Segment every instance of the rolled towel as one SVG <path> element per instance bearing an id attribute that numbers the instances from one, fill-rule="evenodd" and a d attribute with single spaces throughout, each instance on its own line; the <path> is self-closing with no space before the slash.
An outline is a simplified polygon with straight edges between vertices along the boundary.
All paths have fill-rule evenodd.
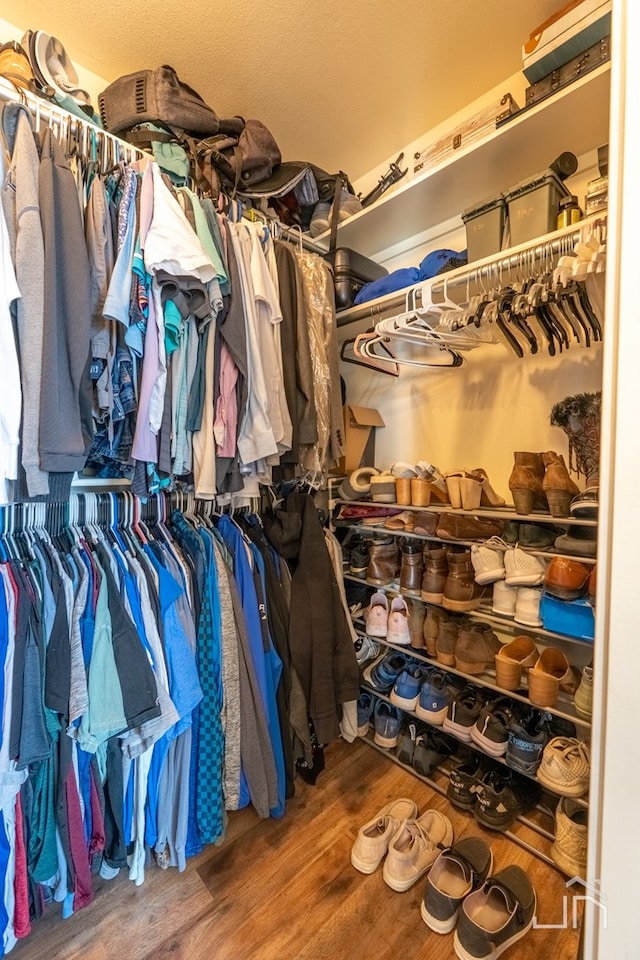
<path id="1" fill-rule="evenodd" d="M 371 487 L 371 481 L 373 477 L 378 475 L 379 471 L 374 467 L 360 467 L 349 475 L 341 484 L 338 491 L 340 499 L 347 500 L 359 500 L 363 499 L 369 495 Z"/>

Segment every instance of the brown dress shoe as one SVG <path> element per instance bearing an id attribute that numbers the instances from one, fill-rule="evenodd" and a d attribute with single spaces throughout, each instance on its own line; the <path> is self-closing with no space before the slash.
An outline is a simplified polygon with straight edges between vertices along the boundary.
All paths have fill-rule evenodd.
<path id="1" fill-rule="evenodd" d="M 500 648 L 500 643 L 488 624 L 473 623 L 460 627 L 455 653 L 455 665 L 458 670 L 470 674 L 478 674 L 482 673 L 494 665 L 495 656 Z"/>
<path id="2" fill-rule="evenodd" d="M 542 485 L 545 469 L 541 453 L 523 452 L 514 452 L 514 466 L 509 479 L 509 485 L 512 495 L 516 512 L 523 515 L 532 513 L 534 507 L 541 504 L 542 509 L 546 509 L 547 505 Z"/>
<path id="3" fill-rule="evenodd" d="M 449 570 L 443 589 L 443 604 L 446 609 L 457 611 L 467 611 L 477 608 L 481 603 L 485 595 L 485 588 L 476 583 L 474 570 L 472 564 L 470 551 L 467 550 L 459 553 L 447 552 L 447 562 Z"/>
<path id="4" fill-rule="evenodd" d="M 437 536 L 443 539 L 456 540 L 486 540 L 493 536 L 500 536 L 504 526 L 504 521 L 497 519 L 482 518 L 461 514 L 453 514 L 445 513 L 440 516 L 437 528 Z"/>
<path id="5" fill-rule="evenodd" d="M 579 493 L 579 489 L 570 476 L 563 457 L 552 451 L 541 454 L 545 465 L 545 474 L 541 484 L 545 493 L 551 515 L 555 517 L 565 517 L 570 515 L 571 499 Z"/>
<path id="6" fill-rule="evenodd" d="M 550 562 L 545 572 L 544 585 L 546 593 L 559 599 L 566 600 L 572 600 L 577 599 L 587 594 L 592 568 L 568 557 L 554 557 Z"/>
<path id="7" fill-rule="evenodd" d="M 386 543 L 372 543 L 369 548 L 369 560 L 366 578 L 367 582 L 377 586 L 386 586 L 396 580 L 400 571 L 400 552 L 396 540 Z"/>
<path id="8" fill-rule="evenodd" d="M 443 594 L 444 584 L 448 573 L 447 552 L 445 548 L 433 548 L 428 546 L 423 549 L 424 570 L 421 588 L 421 598 L 427 602 L 441 604 L 443 600 Z"/>

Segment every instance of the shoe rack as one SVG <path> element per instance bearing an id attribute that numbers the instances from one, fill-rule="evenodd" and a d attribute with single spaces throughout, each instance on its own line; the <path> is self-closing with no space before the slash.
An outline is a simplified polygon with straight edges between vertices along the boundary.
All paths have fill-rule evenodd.
<path id="1" fill-rule="evenodd" d="M 526 678 L 517 692 L 506 690 L 497 684 L 494 670 L 490 669 L 480 674 L 467 674 L 453 666 L 445 665 L 427 653 L 426 649 L 391 642 L 385 638 L 371 637 L 382 647 L 404 655 L 428 667 L 435 667 L 470 684 L 574 724 L 577 739 L 589 741 L 591 721 L 577 713 L 572 697 L 560 691 L 555 706 L 539 707 L 528 699 Z M 470 620 L 488 623 L 507 640 L 526 633 L 542 646 L 554 645 L 562 649 L 570 663 L 591 660 L 592 642 L 572 636 L 517 622 L 512 618 L 494 612 L 489 600 L 463 614 Z M 505 835 L 548 865 L 558 869 L 548 850 L 554 838 L 555 811 L 561 796 L 543 786 L 542 798 L 533 811 L 518 816 Z M 450 505 L 442 504 L 420 507 L 384 504 L 414 513 L 422 511 L 433 513 L 461 513 L 474 516 L 569 527 L 573 524 L 596 526 L 596 520 L 552 517 L 544 512 L 522 515 L 509 508 L 480 508 L 474 511 L 452 510 Z M 396 538 L 409 538 L 446 546 L 469 546 L 480 541 L 448 540 L 436 535 L 409 533 L 399 530 L 390 530 L 382 524 L 372 525 L 355 522 L 347 524 L 348 528 L 365 536 L 390 535 Z M 409 771 L 439 793 L 445 795 L 453 762 L 449 757 L 429 778 L 424 776 L 398 759 L 394 752 L 375 743 L 371 731 L 364 739 L 372 748 Z M 385 585 L 368 583 L 366 579 L 344 572 L 344 580 L 392 596 L 403 596 L 397 579 Z M 525 552 L 548 559 L 563 555 L 589 565 L 595 563 L 595 558 L 559 553 L 554 550 L 531 549 L 524 547 Z M 505 759 L 489 756 L 474 742 L 459 741 L 463 748 L 511 770 Z M 405 709 L 404 716 L 420 725 L 437 730 L 441 728 Z M 363 682 L 361 688 L 379 699 L 391 703 L 390 697 Z M 359 633 L 366 635 L 364 612 L 352 620 Z M 579 799 L 578 804 L 588 809 L 588 799 Z M 337 506 L 350 503 L 337 499 L 332 502 Z M 528 779 L 541 786 L 533 773 Z M 441 605 L 423 602 L 426 608 Z M 408 594 L 406 599 L 418 599 Z"/>

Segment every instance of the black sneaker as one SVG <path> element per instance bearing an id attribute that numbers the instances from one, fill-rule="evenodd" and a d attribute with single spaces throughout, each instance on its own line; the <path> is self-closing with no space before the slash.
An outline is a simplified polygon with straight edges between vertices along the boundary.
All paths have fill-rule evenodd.
<path id="1" fill-rule="evenodd" d="M 544 748 L 550 738 L 545 716 L 536 711 L 532 711 L 528 716 L 519 720 L 514 718 L 509 726 L 507 747 L 505 757 L 507 765 L 522 774 L 530 776 L 534 775 L 541 761 Z"/>
<path id="2" fill-rule="evenodd" d="M 466 762 L 462 763 L 451 771 L 446 795 L 451 804 L 460 809 L 470 811 L 475 810 L 477 792 L 485 772 L 479 758 L 471 758 Z"/>
<path id="3" fill-rule="evenodd" d="M 449 706 L 447 716 L 443 722 L 443 730 L 466 742 L 471 742 L 471 730 L 478 718 L 486 702 L 477 688 L 467 685 L 455 695 Z"/>
<path id="4" fill-rule="evenodd" d="M 541 790 L 539 784 L 519 776 L 511 771 L 493 768 L 483 779 L 476 792 L 476 804 L 474 810 L 474 816 L 478 822 L 489 829 L 506 830 L 519 815 L 534 807 L 540 798 Z"/>
<path id="5" fill-rule="evenodd" d="M 477 720 L 470 732 L 471 740 L 488 755 L 494 757 L 502 757 L 507 752 L 510 725 L 516 720 L 516 712 L 513 702 L 505 698 L 500 698 L 484 706 Z"/>
<path id="6" fill-rule="evenodd" d="M 436 730 L 427 730 L 417 735 L 413 760 L 413 767 L 418 774 L 429 778 L 434 770 L 448 758 L 454 754 L 458 746 L 455 740 Z"/>
<path id="7" fill-rule="evenodd" d="M 369 559 L 369 548 L 371 541 L 363 537 L 360 537 L 352 541 L 349 556 L 349 571 L 351 575 L 359 578 L 365 580 Z"/>
<path id="8" fill-rule="evenodd" d="M 396 746 L 396 755 L 399 761 L 407 766 L 411 766 L 414 758 L 417 734 L 417 726 L 415 722 L 410 722 L 401 728 Z"/>

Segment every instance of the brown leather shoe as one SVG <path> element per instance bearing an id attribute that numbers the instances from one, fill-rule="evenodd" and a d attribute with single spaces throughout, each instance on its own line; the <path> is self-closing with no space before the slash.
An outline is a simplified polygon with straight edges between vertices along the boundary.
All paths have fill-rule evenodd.
<path id="1" fill-rule="evenodd" d="M 541 484 L 546 497 L 551 515 L 555 517 L 568 517 L 570 513 L 571 500 L 579 493 L 579 488 L 571 478 L 568 471 L 563 457 L 551 450 L 542 454 L 542 458 L 545 465 L 545 474 Z"/>
<path id="2" fill-rule="evenodd" d="M 425 605 L 421 600 L 410 598 L 406 600 L 409 613 L 409 617 L 408 621 L 411 646 L 418 649 L 425 649 L 426 644 L 424 636 L 424 626 L 426 615 L 426 609 Z"/>
<path id="3" fill-rule="evenodd" d="M 398 577 L 400 570 L 400 553 L 397 542 L 393 538 L 390 542 L 372 543 L 369 548 L 369 561 L 366 578 L 367 582 L 377 586 L 385 586 L 391 584 Z"/>
<path id="4" fill-rule="evenodd" d="M 481 603 L 485 595 L 485 588 L 476 583 L 474 571 L 472 564 L 470 550 L 457 553 L 451 551 L 447 551 L 447 562 L 449 570 L 443 589 L 443 606 L 447 609 L 455 611 L 467 611 L 477 608 Z"/>
<path id="5" fill-rule="evenodd" d="M 401 546 L 400 593 L 410 596 L 420 598 L 421 594 L 421 587 L 424 569 L 423 562 L 423 547 L 421 542 L 417 540 L 403 540 Z"/>
<path id="6" fill-rule="evenodd" d="M 564 600 L 574 600 L 586 595 L 588 591 L 589 582 L 592 572 L 590 567 L 575 560 L 565 557 L 554 557 L 550 562 L 545 572 L 544 583 L 545 592 L 554 597 Z"/>
<path id="7" fill-rule="evenodd" d="M 458 540 L 484 540 L 494 536 L 500 536 L 504 526 L 504 521 L 497 519 L 482 518 L 461 514 L 454 514 L 446 513 L 441 515 L 437 527 L 437 536 L 443 539 Z"/>
<path id="8" fill-rule="evenodd" d="M 542 485 L 545 469 L 541 453 L 525 452 L 514 452 L 514 466 L 508 482 L 512 495 L 516 512 L 522 515 L 531 514 L 535 506 L 542 504 L 543 509 L 548 508 Z"/>
<path id="9" fill-rule="evenodd" d="M 423 635 L 428 655 L 435 658 L 437 654 L 437 641 L 441 624 L 449 620 L 449 614 L 440 607 L 428 604 L 426 608 L 426 615 L 423 627 Z"/>
<path id="10" fill-rule="evenodd" d="M 455 666 L 456 660 L 456 646 L 458 641 L 459 631 L 459 625 L 457 621 L 453 620 L 444 621 L 441 621 L 436 646 L 436 654 L 438 662 L 447 666 Z"/>
<path id="11" fill-rule="evenodd" d="M 455 650 L 455 665 L 458 670 L 470 674 L 479 674 L 494 666 L 495 655 L 499 650 L 501 645 L 489 624 L 471 623 L 460 627 L 457 644 Z"/>
<path id="12" fill-rule="evenodd" d="M 424 570 L 421 588 L 421 598 L 427 602 L 441 604 L 443 600 L 443 594 L 444 584 L 448 573 L 447 552 L 445 548 L 433 548 L 429 546 L 425 546 L 423 553 Z"/>
<path id="13" fill-rule="evenodd" d="M 430 513 L 426 511 L 421 511 L 416 513 L 416 518 L 414 524 L 413 533 L 422 535 L 435 536 L 439 518 L 438 513 Z"/>

